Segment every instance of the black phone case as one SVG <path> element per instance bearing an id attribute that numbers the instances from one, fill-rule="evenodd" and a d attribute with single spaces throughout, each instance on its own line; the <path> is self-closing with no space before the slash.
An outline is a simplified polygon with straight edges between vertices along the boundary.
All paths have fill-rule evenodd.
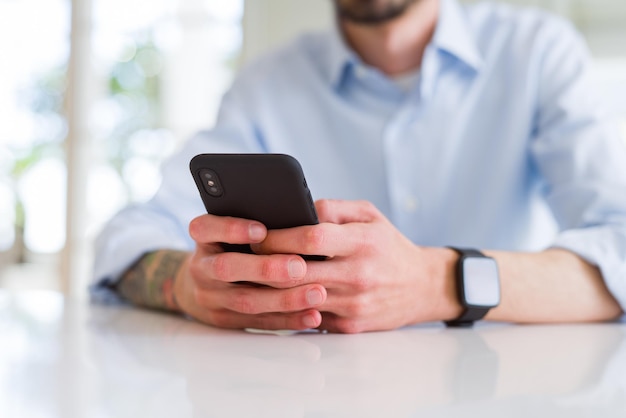
<path id="1" fill-rule="evenodd" d="M 278 229 L 308 225 L 314 225 L 318 223 L 317 213 L 300 164 L 295 158 L 284 154 L 199 154 L 190 161 L 190 169 L 207 212 L 214 215 L 235 217 L 256 220 L 262 223 L 269 229 Z M 202 174 L 209 172 L 213 174 L 212 178 L 221 189 L 219 196 L 209 193 L 210 186 L 206 184 Z M 249 245 L 222 244 L 225 251 L 234 252 L 253 253 Z M 307 260 L 321 261 L 327 258 L 323 256 L 313 255 L 302 255 Z"/>
<path id="2" fill-rule="evenodd" d="M 304 225 L 312 225 L 318 223 L 315 207 L 300 164 L 295 158 L 284 154 L 199 154 L 190 161 L 190 168 L 205 207 L 208 213 L 221 216 L 230 216 L 260 221 L 269 229 L 279 229 Z M 221 190 L 221 195 L 217 196 L 211 194 L 203 173 L 213 173 L 213 179 Z"/>

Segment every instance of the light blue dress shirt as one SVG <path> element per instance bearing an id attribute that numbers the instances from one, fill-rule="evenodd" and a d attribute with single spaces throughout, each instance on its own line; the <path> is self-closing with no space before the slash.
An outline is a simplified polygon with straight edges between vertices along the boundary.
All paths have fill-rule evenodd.
<path id="1" fill-rule="evenodd" d="M 190 250 L 194 244 L 187 232 L 189 221 L 205 212 L 188 168 L 189 160 L 198 153 L 265 152 L 291 154 L 301 162 L 314 198 L 363 199 L 373 202 L 414 244 L 432 246 L 454 246 L 517 251 L 537 251 L 553 246 L 569 249 L 599 267 L 613 295 L 626 307 L 626 149 L 616 126 L 602 107 L 589 80 L 589 56 L 583 41 L 569 24 L 544 12 L 491 4 L 463 7 L 453 0 L 442 0 L 440 17 L 433 40 L 426 49 L 417 83 L 407 91 L 376 69 L 366 66 L 343 42 L 337 30 L 307 35 L 245 68 L 223 100 L 216 127 L 192 138 L 163 168 L 163 184 L 150 202 L 127 208 L 111 220 L 97 240 L 94 293 L 97 298 L 114 295 L 108 289 L 130 265 L 146 252 L 163 248 Z"/>

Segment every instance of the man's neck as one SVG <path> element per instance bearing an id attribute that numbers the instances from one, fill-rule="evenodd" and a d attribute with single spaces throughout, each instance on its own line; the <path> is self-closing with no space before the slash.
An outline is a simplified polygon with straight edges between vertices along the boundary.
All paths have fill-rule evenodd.
<path id="1" fill-rule="evenodd" d="M 402 15 L 390 21 L 377 25 L 359 24 L 341 19 L 339 24 L 346 42 L 351 46 L 364 62 L 379 69 L 387 75 L 392 76 L 409 72 L 420 68 L 425 49 L 432 38 L 436 27 L 439 13 L 439 0 L 419 0 Z"/>

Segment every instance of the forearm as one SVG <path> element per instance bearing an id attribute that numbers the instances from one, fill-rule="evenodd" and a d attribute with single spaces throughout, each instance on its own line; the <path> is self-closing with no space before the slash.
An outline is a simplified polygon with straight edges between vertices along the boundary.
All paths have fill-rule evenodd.
<path id="1" fill-rule="evenodd" d="M 136 305 L 152 308 L 179 312 L 180 310 L 174 294 L 174 283 L 177 275 L 188 255 L 188 252 L 169 250 L 159 250 L 145 255 L 134 265 L 125 272 L 116 288 L 120 296 Z"/>
<path id="2" fill-rule="evenodd" d="M 621 307 L 608 291 L 599 270 L 570 251 L 558 249 L 551 249 L 538 253 L 518 253 L 491 251 L 484 252 L 497 260 L 500 272 L 501 284 L 501 305 L 489 312 L 487 319 L 502 321 L 541 323 L 550 322 L 577 322 L 602 321 L 614 319 L 622 313 Z"/>

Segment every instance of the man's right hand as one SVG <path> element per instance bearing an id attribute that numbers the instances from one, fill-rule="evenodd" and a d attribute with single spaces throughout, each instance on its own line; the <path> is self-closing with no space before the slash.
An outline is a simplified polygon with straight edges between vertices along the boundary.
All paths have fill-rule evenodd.
<path id="1" fill-rule="evenodd" d="M 319 327 L 322 317 L 317 309 L 326 299 L 326 289 L 319 284 L 305 282 L 306 263 L 300 256 L 291 254 L 256 255 L 224 251 L 220 243 L 237 244 L 251 244 L 263 242 L 268 232 L 260 222 L 236 218 L 204 215 L 193 220 L 189 227 L 190 236 L 196 243 L 196 250 L 187 257 L 177 274 L 174 285 L 175 302 L 183 312 L 200 321 L 222 328 L 253 328 L 273 330 L 280 329 L 300 330 Z M 253 286 L 235 283 L 243 281 L 256 283 L 264 286 Z"/>

